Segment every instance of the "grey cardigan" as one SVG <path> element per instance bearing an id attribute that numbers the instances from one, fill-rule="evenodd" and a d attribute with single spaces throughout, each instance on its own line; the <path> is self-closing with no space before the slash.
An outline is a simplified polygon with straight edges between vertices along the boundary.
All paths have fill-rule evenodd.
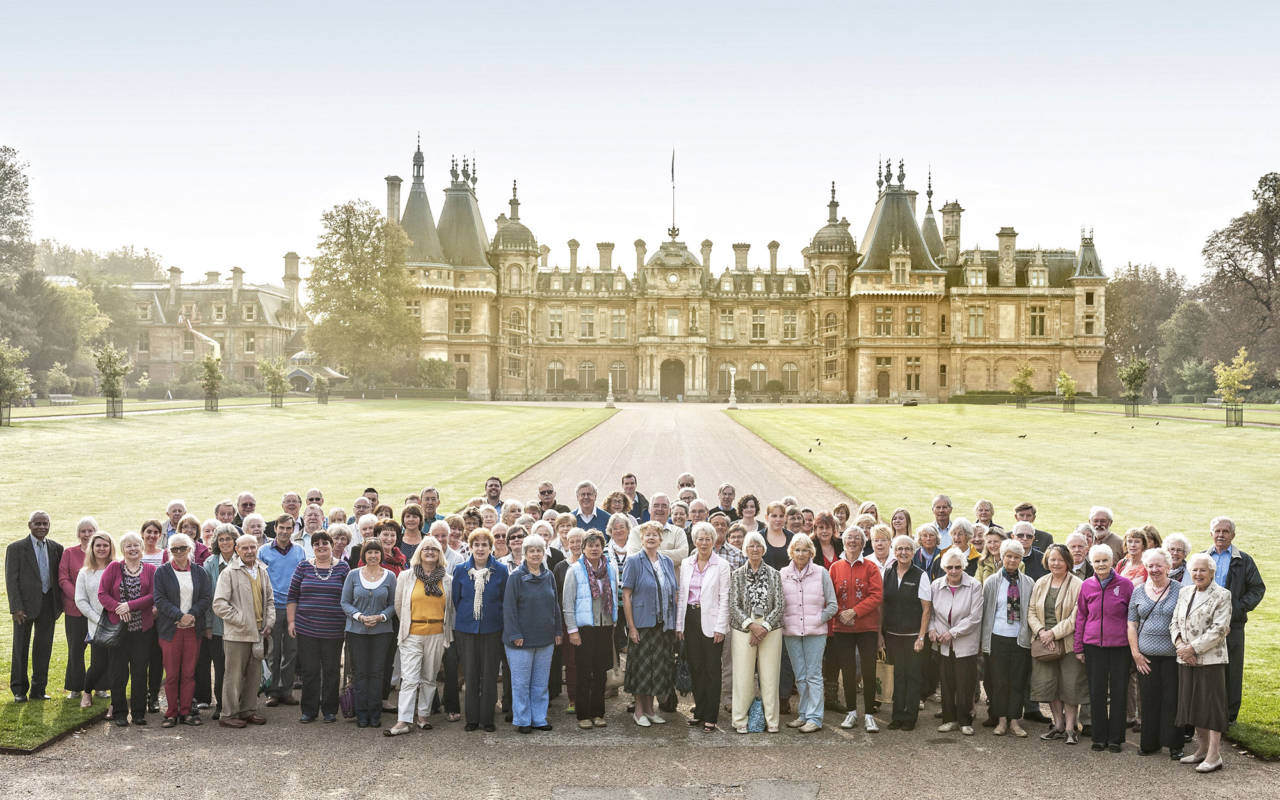
<path id="1" fill-rule="evenodd" d="M 990 576 L 983 582 L 983 608 L 981 642 L 981 651 L 989 655 L 999 592 L 1006 591 L 1003 569 Z M 1029 623 L 1029 611 L 1032 605 L 1032 595 L 1036 583 L 1024 573 L 1019 572 L 1018 588 L 1021 607 L 1021 623 L 1016 641 L 1020 647 L 1029 649 L 1031 645 L 1031 633 Z"/>
<path id="2" fill-rule="evenodd" d="M 382 579 L 374 589 L 366 589 L 361 580 L 361 569 L 354 569 L 346 576 L 341 597 L 341 603 L 346 619 L 345 628 L 346 634 L 374 634 L 393 633 L 392 619 L 395 613 L 395 605 L 397 589 L 397 576 L 389 570 L 385 570 Z M 367 616 L 382 615 L 384 619 L 371 628 L 354 619 L 357 614 Z"/>

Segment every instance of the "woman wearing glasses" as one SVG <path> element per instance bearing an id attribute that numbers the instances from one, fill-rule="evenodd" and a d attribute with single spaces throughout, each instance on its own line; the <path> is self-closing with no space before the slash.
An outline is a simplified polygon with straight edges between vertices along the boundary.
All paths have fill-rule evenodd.
<path id="1" fill-rule="evenodd" d="M 965 735 L 973 735 L 973 703 L 975 695 L 978 651 L 980 647 L 983 606 L 982 585 L 965 571 L 967 559 L 958 550 L 947 550 L 940 558 L 944 575 L 931 583 L 929 608 L 932 613 L 927 637 L 939 657 L 943 721 L 937 730 L 944 733 L 958 729 Z"/>
<path id="2" fill-rule="evenodd" d="M 162 727 L 173 727 L 180 721 L 188 725 L 201 725 L 200 717 L 192 709 L 195 687 L 195 669 L 200 641 L 203 637 L 212 600 L 213 587 L 207 572 L 194 566 L 192 559 L 194 547 L 193 540 L 183 532 L 170 536 L 167 551 L 170 559 L 156 571 L 154 581 L 155 625 L 163 656 L 165 678 L 164 685 L 167 706 Z"/>

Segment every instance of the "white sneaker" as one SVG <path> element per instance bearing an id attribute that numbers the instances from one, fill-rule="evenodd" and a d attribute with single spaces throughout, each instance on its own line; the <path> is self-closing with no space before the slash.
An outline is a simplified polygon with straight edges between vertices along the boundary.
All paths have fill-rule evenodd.
<path id="1" fill-rule="evenodd" d="M 874 733 L 879 732 L 878 726 L 873 716 L 869 714 L 864 716 L 865 730 L 868 733 Z"/>
<path id="2" fill-rule="evenodd" d="M 937 732 L 944 733 L 955 731 L 958 727 L 957 723 L 953 722 L 944 722 L 936 728 Z"/>
<path id="3" fill-rule="evenodd" d="M 859 713 L 854 709 L 853 711 L 848 712 L 846 716 L 840 725 L 841 728 L 846 729 L 850 729 L 854 727 Z"/>
<path id="4" fill-rule="evenodd" d="M 790 728 L 799 728 L 803 726 L 806 721 L 802 717 L 798 717 L 785 724 Z"/>
<path id="5" fill-rule="evenodd" d="M 648 720 L 654 724 L 665 724 L 667 720 L 655 713 L 647 715 Z"/>
<path id="6" fill-rule="evenodd" d="M 812 721 L 806 721 L 799 729 L 799 733 L 811 733 L 820 730 L 822 726 L 819 724 Z"/>

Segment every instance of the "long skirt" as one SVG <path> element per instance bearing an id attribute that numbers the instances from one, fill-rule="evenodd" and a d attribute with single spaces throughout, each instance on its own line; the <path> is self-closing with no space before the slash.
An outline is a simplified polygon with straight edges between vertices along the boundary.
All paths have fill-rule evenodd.
<path id="1" fill-rule="evenodd" d="M 1200 666 L 1179 665 L 1178 702 L 1176 725 L 1203 728 L 1213 731 L 1225 732 L 1229 725 L 1228 719 L 1225 663 Z"/>

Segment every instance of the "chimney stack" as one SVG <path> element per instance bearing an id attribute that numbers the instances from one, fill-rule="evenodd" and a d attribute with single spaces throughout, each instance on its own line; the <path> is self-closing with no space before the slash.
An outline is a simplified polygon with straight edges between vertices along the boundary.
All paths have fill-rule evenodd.
<path id="1" fill-rule="evenodd" d="M 704 239 L 701 244 L 702 265 L 704 270 L 709 273 L 711 269 L 711 254 L 713 246 L 712 240 Z"/>
<path id="2" fill-rule="evenodd" d="M 570 239 L 567 244 L 570 252 L 570 264 L 569 269 L 571 273 L 576 272 L 577 266 L 577 252 L 580 245 L 576 239 Z"/>
<path id="3" fill-rule="evenodd" d="M 298 269 L 300 257 L 296 252 L 290 251 L 283 256 L 285 261 L 284 280 L 286 292 L 290 302 L 290 311 L 296 316 L 299 309 L 299 286 L 300 280 Z"/>
<path id="4" fill-rule="evenodd" d="M 612 255 L 615 244 L 608 242 L 599 242 L 597 245 L 599 256 L 599 270 L 603 272 L 606 271 L 612 271 Z"/>
<path id="5" fill-rule="evenodd" d="M 180 268 L 174 267 L 170 267 L 168 271 L 169 273 L 169 305 L 172 307 L 177 307 L 179 303 L 180 287 L 182 272 Z"/>
<path id="6" fill-rule="evenodd" d="M 776 274 L 777 270 L 777 256 L 780 245 L 776 240 L 769 242 L 768 247 L 770 255 L 770 272 Z"/>
<path id="7" fill-rule="evenodd" d="M 546 244 L 539 246 L 540 262 L 541 269 L 548 269 L 548 260 L 550 249 Z"/>
<path id="8" fill-rule="evenodd" d="M 644 266 L 646 253 L 646 245 L 643 239 L 637 239 L 634 243 L 636 254 L 636 271 L 637 277 Z"/>
<path id="9" fill-rule="evenodd" d="M 402 180 L 399 176 L 390 175 L 385 178 L 387 186 L 387 216 L 388 222 L 399 224 L 400 220 L 400 193 Z"/>
<path id="10" fill-rule="evenodd" d="M 233 313 L 239 304 L 239 298 L 243 284 L 243 270 L 237 266 L 232 268 L 231 272 L 232 278 L 232 287 L 231 302 Z"/>
<path id="11" fill-rule="evenodd" d="M 207 271 L 205 275 L 205 279 L 206 284 L 215 285 L 219 283 L 220 277 L 220 273 L 217 271 Z"/>
<path id="12" fill-rule="evenodd" d="M 735 269 L 743 271 L 748 270 L 748 256 L 750 245 L 745 243 L 736 243 L 732 245 L 735 256 Z"/>

